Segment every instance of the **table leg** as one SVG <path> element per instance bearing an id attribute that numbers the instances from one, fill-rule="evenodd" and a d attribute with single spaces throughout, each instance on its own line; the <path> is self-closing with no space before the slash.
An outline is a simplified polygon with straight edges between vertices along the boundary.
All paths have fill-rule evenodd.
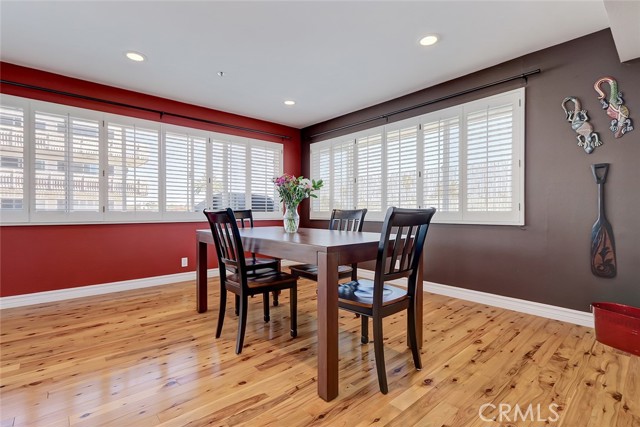
<path id="1" fill-rule="evenodd" d="M 338 294 L 337 290 L 338 276 L 338 256 L 334 253 L 318 252 L 318 317 L 317 321 L 318 339 L 318 395 L 327 402 L 338 396 Z"/>
<path id="2" fill-rule="evenodd" d="M 196 262 L 197 266 L 196 273 L 196 308 L 198 313 L 206 312 L 208 307 L 207 294 L 207 244 L 198 240 L 196 251 Z"/>

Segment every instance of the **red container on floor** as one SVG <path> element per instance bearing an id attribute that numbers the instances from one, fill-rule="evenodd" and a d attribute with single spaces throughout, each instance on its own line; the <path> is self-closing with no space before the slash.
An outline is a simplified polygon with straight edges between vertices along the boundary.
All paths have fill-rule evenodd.
<path id="1" fill-rule="evenodd" d="M 592 304 L 592 310 L 594 315 L 595 325 L 596 339 L 602 343 L 626 352 L 640 356 L 640 308 L 615 303 L 600 302 Z"/>

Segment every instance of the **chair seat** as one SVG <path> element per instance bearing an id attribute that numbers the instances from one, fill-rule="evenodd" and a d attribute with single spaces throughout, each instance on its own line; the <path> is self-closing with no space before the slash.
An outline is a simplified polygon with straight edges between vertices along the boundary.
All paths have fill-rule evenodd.
<path id="1" fill-rule="evenodd" d="M 279 261 L 278 259 L 268 258 L 262 258 L 258 257 L 254 259 L 251 257 L 246 257 L 245 261 L 247 269 L 251 270 L 259 268 L 277 268 Z"/>
<path id="2" fill-rule="evenodd" d="M 297 278 L 289 274 L 272 270 L 266 270 L 263 274 L 252 275 L 247 277 L 247 284 L 250 289 L 258 292 L 254 293 L 268 292 L 295 287 L 297 282 Z M 240 283 L 240 277 L 236 274 L 231 274 L 226 277 L 226 285 L 228 290 L 234 291 L 234 289 L 239 289 Z"/>
<path id="3" fill-rule="evenodd" d="M 245 262 L 248 276 L 259 275 L 278 270 L 279 266 L 279 260 L 270 258 L 258 258 L 246 257 Z M 231 273 L 236 273 L 236 268 L 228 265 L 224 267 Z"/>
<path id="4" fill-rule="evenodd" d="M 291 273 L 295 276 L 302 277 L 317 281 L 318 275 L 318 269 L 317 265 L 311 264 L 299 264 L 290 266 Z M 343 265 L 338 266 L 338 276 L 340 279 L 350 277 L 353 270 L 351 266 Z"/>
<path id="5" fill-rule="evenodd" d="M 355 306 L 369 308 L 373 307 L 373 302 L 374 282 L 366 279 L 361 279 L 354 281 L 339 285 L 338 289 L 339 303 L 339 307 Z M 405 289 L 399 288 L 385 283 L 383 289 L 382 305 L 384 306 L 396 303 L 409 298 Z"/>

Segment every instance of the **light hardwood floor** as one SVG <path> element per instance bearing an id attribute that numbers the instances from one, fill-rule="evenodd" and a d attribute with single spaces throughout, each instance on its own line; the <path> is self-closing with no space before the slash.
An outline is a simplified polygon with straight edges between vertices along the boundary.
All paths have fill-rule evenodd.
<path id="1" fill-rule="evenodd" d="M 214 339 L 218 300 L 217 278 L 210 290 L 210 311 L 199 316 L 194 310 L 195 283 L 191 282 L 1 311 L 1 426 L 147 426 L 252 425 L 299 426 L 306 425 L 355 426 L 359 425 L 485 427 L 512 426 L 615 427 L 640 426 L 640 359 L 595 342 L 592 329 L 426 293 L 423 357 L 423 371 L 415 371 L 405 339 L 405 313 L 384 320 L 389 395 L 382 395 L 378 390 L 372 344 L 359 344 L 359 320 L 349 313 L 340 311 L 340 396 L 329 404 L 316 395 L 316 298 L 315 283 L 301 279 L 299 289 L 299 336 L 293 340 L 288 333 L 288 293 L 282 294 L 280 306 L 272 308 L 270 324 L 262 321 L 261 298 L 252 298 L 243 354 L 234 354 L 237 320 L 229 303 L 222 338 Z M 489 422 L 478 417 L 482 404 L 484 418 L 498 417 L 503 408 L 503 419 Z M 526 420 L 514 420 L 517 405 Z M 538 404 L 544 422 L 536 420 Z"/>

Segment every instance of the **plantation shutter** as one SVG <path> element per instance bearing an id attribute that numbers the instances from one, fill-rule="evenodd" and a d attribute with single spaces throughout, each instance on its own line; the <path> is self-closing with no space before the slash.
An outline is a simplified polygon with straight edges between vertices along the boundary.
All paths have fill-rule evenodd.
<path id="1" fill-rule="evenodd" d="M 99 143 L 100 125 L 99 121 L 42 111 L 34 111 L 35 127 L 34 131 L 35 141 L 34 162 L 35 166 L 34 181 L 34 213 L 64 214 L 74 212 L 87 212 L 96 214 L 100 212 L 100 152 Z M 54 219 L 57 217 L 48 215 L 40 218 Z"/>
<path id="2" fill-rule="evenodd" d="M 212 149 L 211 156 L 211 172 L 210 170 L 212 193 L 212 200 L 208 200 L 205 207 L 215 210 L 219 210 L 223 209 L 223 195 L 225 192 L 225 173 L 224 166 L 225 162 L 226 142 L 215 139 L 211 141 Z"/>
<path id="3" fill-rule="evenodd" d="M 165 208 L 167 213 L 178 212 L 200 212 L 206 207 L 207 167 L 207 137 L 196 136 L 185 133 L 165 132 Z"/>
<path id="4" fill-rule="evenodd" d="M 27 215 L 27 204 L 25 191 L 25 166 L 26 162 L 25 141 L 25 108 L 4 104 L 5 99 L 0 107 L 0 215 L 3 220 L 19 219 Z"/>
<path id="5" fill-rule="evenodd" d="M 96 120 L 89 120 L 69 117 L 69 134 L 71 150 L 70 155 L 70 165 L 69 169 L 71 190 L 69 193 L 70 199 L 69 203 L 71 212 L 85 211 L 90 212 L 100 212 L 100 123 Z"/>
<path id="6" fill-rule="evenodd" d="M 107 123 L 108 133 L 108 208 L 109 212 L 142 213 L 152 213 L 159 212 L 159 131 L 152 129 L 147 129 L 134 125 L 127 125 L 112 123 Z"/>
<path id="7" fill-rule="evenodd" d="M 495 213 L 511 213 L 514 209 L 514 103 L 510 103 L 477 110 L 470 109 L 465 118 L 465 122 L 467 138 L 466 163 L 467 172 L 466 179 L 466 210 L 465 215 L 469 218 L 483 218 L 488 213 L 494 213 L 493 218 L 500 218 Z"/>
<path id="8" fill-rule="evenodd" d="M 424 146 L 423 163 L 423 207 L 436 207 L 438 218 L 460 218 L 460 132 L 460 117 L 456 116 L 427 122 L 422 124 Z"/>
<path id="9" fill-rule="evenodd" d="M 213 193 L 213 201 L 212 208 L 216 210 L 225 209 L 229 207 L 234 210 L 241 209 L 246 209 L 250 206 L 247 202 L 247 144 L 239 138 L 235 138 L 227 136 L 216 135 L 212 141 L 213 151 L 212 167 Z"/>
<path id="10" fill-rule="evenodd" d="M 407 208 L 417 208 L 417 148 L 418 126 L 414 125 L 392 130 L 387 130 L 386 135 L 387 144 L 386 151 L 387 171 L 386 175 L 387 195 L 387 207 L 391 206 Z"/>
<path id="11" fill-rule="evenodd" d="M 357 209 L 367 208 L 370 216 L 370 213 L 383 213 L 382 196 L 383 183 L 382 176 L 382 132 L 356 138 L 357 160 L 357 201 L 356 205 Z"/>
<path id="12" fill-rule="evenodd" d="M 354 192 L 354 161 L 355 139 L 349 139 L 333 145 L 333 163 L 332 167 L 333 175 L 333 208 L 338 209 L 355 209 Z"/>
<path id="13" fill-rule="evenodd" d="M 251 186 L 251 208 L 254 214 L 280 211 L 280 206 L 278 193 L 272 180 L 282 174 L 282 167 L 281 163 L 282 153 L 282 145 L 278 144 L 252 142 L 250 150 L 251 166 L 250 182 Z"/>
<path id="14" fill-rule="evenodd" d="M 311 216 L 317 218 L 329 218 L 331 210 L 331 181 L 332 177 L 331 164 L 331 144 L 322 142 L 311 145 L 311 159 L 310 164 L 311 174 L 311 178 L 315 180 L 323 180 L 323 187 L 318 191 L 314 192 L 318 198 L 311 198 Z"/>
<path id="15" fill-rule="evenodd" d="M 39 111 L 35 111 L 35 149 L 34 153 L 36 169 L 34 185 L 35 211 L 54 211 L 67 212 L 67 174 L 69 155 L 67 136 L 68 132 L 68 115 L 56 115 Z"/>

